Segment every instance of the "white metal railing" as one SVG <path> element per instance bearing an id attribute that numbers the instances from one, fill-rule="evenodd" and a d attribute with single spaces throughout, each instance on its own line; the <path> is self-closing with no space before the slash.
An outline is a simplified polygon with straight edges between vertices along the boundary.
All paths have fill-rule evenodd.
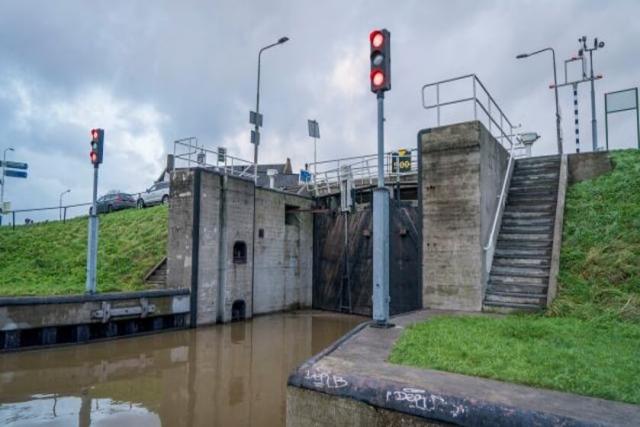
<path id="1" fill-rule="evenodd" d="M 306 183 L 308 189 L 317 196 L 339 191 L 341 181 L 346 170 L 350 171 L 354 188 L 376 185 L 378 171 L 377 154 L 369 154 L 371 155 L 356 156 L 310 163 L 305 165 L 307 171 L 317 171 L 312 176 L 311 182 Z M 402 156 L 398 152 L 387 152 L 384 156 L 384 175 L 386 183 L 400 182 L 411 176 L 416 177 L 418 172 L 417 149 L 406 150 Z M 409 163 L 401 166 L 400 162 L 407 162 L 406 157 L 409 157 Z"/>
<path id="2" fill-rule="evenodd" d="M 478 120 L 479 110 L 485 114 L 488 120 L 489 132 L 509 151 L 509 158 L 506 171 L 502 181 L 501 191 L 497 203 L 491 229 L 485 245 L 483 245 L 485 256 L 485 266 L 488 272 L 491 267 L 497 239 L 497 231 L 506 202 L 507 194 L 514 163 L 515 157 L 523 157 L 522 153 L 516 152 L 525 148 L 514 131 L 519 126 L 514 126 L 496 102 L 479 78 L 474 73 L 462 76 L 427 84 L 422 87 L 422 106 L 427 110 L 436 109 L 437 125 L 441 126 L 441 111 L 443 107 L 469 102 L 473 102 L 473 120 Z M 467 96 L 457 99 L 441 102 L 440 97 L 441 87 L 452 83 L 471 80 L 471 96 Z M 435 103 L 427 104 L 427 98 L 425 94 L 428 88 L 435 88 L 436 94 Z M 497 135 L 493 133 L 495 128 Z"/>
<path id="3" fill-rule="evenodd" d="M 174 141 L 174 168 L 186 165 L 186 167 L 201 167 L 211 169 L 219 172 L 225 175 L 230 175 L 255 180 L 256 171 L 253 162 L 246 160 L 227 154 L 226 150 L 218 148 L 214 150 L 210 150 L 199 144 L 196 137 L 190 137 Z"/>

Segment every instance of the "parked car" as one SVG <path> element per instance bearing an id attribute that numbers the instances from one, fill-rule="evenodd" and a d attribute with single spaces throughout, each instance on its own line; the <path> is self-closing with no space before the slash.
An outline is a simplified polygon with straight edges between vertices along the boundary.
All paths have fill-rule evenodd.
<path id="1" fill-rule="evenodd" d="M 139 197 L 137 201 L 137 207 L 142 208 L 153 205 L 162 203 L 163 204 L 168 204 L 169 196 L 169 182 L 162 181 L 164 182 L 157 182 L 144 192 L 140 193 Z"/>
<path id="2" fill-rule="evenodd" d="M 115 211 L 129 208 L 133 208 L 136 206 L 136 202 L 135 198 L 131 195 L 126 193 L 120 192 L 114 192 L 108 194 L 101 197 L 97 200 L 97 209 L 98 213 L 107 213 Z"/>

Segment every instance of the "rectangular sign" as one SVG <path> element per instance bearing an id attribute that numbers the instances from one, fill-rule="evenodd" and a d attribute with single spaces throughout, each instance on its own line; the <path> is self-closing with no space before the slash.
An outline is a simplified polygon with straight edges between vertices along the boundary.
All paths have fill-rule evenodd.
<path id="1" fill-rule="evenodd" d="M 250 124 L 256 125 L 256 118 L 257 116 L 258 126 L 258 127 L 262 127 L 263 123 L 263 115 L 259 113 L 256 116 L 256 112 L 252 111 L 250 111 Z"/>
<path id="2" fill-rule="evenodd" d="M 392 153 L 392 172 L 398 172 L 402 173 L 411 171 L 411 151 L 404 149 L 399 149 L 398 152 Z"/>
<path id="3" fill-rule="evenodd" d="M 27 172 L 25 171 L 20 171 L 8 169 L 7 168 L 4 172 L 4 175 L 8 177 L 23 178 L 27 178 Z"/>
<path id="4" fill-rule="evenodd" d="M 313 138 L 320 138 L 319 127 L 319 123 L 315 120 L 308 120 L 308 128 L 309 136 Z"/>
<path id="5" fill-rule="evenodd" d="M 608 93 L 605 94 L 605 104 L 607 113 L 612 113 L 621 111 L 625 111 L 638 108 L 638 101 L 637 88 L 633 88 L 631 89 Z"/>
<path id="6" fill-rule="evenodd" d="M 222 147 L 220 147 L 218 148 L 217 159 L 219 163 L 225 163 L 226 153 L 226 148 Z"/>
<path id="7" fill-rule="evenodd" d="M 5 213 L 7 213 L 11 211 L 11 202 L 10 202 L 6 201 L 8 202 L 3 202 L 3 204 L 0 204 L 0 212 Z"/>
<path id="8" fill-rule="evenodd" d="M 17 169 L 26 170 L 28 169 L 28 165 L 27 163 L 8 161 L 4 162 L 0 160 L 0 167 L 3 166 L 7 168 Z"/>
<path id="9" fill-rule="evenodd" d="M 300 170 L 299 178 L 300 182 L 304 183 L 308 183 L 311 182 L 312 175 L 311 174 L 309 171 L 302 169 L 304 170 Z"/>
<path id="10" fill-rule="evenodd" d="M 259 145 L 260 141 L 260 134 L 255 132 L 255 130 L 251 130 L 251 143 Z"/>

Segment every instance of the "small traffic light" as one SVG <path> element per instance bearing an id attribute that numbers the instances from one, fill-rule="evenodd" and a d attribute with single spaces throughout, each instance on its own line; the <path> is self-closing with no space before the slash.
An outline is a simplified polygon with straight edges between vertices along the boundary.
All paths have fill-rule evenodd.
<path id="1" fill-rule="evenodd" d="M 390 45 L 390 32 L 385 29 L 380 30 L 375 30 L 370 33 L 370 55 L 371 69 L 370 73 L 371 91 L 375 93 L 386 91 L 391 89 Z"/>
<path id="2" fill-rule="evenodd" d="M 90 143 L 91 149 L 90 154 L 90 158 L 91 162 L 96 167 L 103 162 L 103 156 L 104 134 L 104 129 L 91 129 L 91 135 L 92 139 Z"/>

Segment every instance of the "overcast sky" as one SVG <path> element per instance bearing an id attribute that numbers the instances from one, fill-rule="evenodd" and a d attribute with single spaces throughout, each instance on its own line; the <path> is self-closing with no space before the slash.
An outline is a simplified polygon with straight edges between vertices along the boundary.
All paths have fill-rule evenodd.
<path id="1" fill-rule="evenodd" d="M 5 196 L 15 209 L 57 205 L 60 192 L 71 189 L 64 202 L 84 202 L 90 199 L 92 171 L 88 158 L 90 128 L 106 128 L 105 162 L 101 168 L 100 194 L 112 189 L 137 191 L 148 187 L 161 171 L 175 139 L 193 135 L 210 148 L 225 146 L 232 155 L 252 159 L 248 111 L 255 108 L 257 50 L 285 35 L 292 40 L 263 54 L 261 107 L 264 117 L 260 162 L 282 162 L 289 156 L 297 170 L 313 158 L 312 141 L 307 137 L 306 119 L 315 118 L 320 123 L 319 160 L 376 152 L 376 98 L 369 90 L 368 33 L 383 26 L 392 32 L 392 90 L 386 94 L 386 140 L 388 148 L 415 147 L 417 131 L 435 125 L 435 118 L 421 107 L 422 84 L 469 73 L 477 73 L 512 122 L 543 135 L 534 148 L 536 155 L 555 151 L 555 137 L 551 57 L 547 54 L 516 61 L 515 54 L 550 46 L 557 50 L 559 79 L 564 80 L 562 62 L 577 52 L 579 35 L 598 36 L 607 46 L 595 54 L 596 73 L 605 74 L 596 86 L 600 140 L 604 144 L 603 93 L 638 86 L 640 78 L 640 1 L 617 1 L 319 1 L 131 1 L 54 1 L 4 0 L 0 2 L 0 150 L 13 146 L 9 159 L 30 163 L 28 180 L 9 178 Z M 575 151 L 571 90 L 567 87 L 560 93 L 566 151 Z M 589 85 L 580 86 L 582 144 L 586 152 L 591 147 Z M 634 136 L 628 115 L 616 120 L 616 145 L 632 146 Z M 444 113 L 444 120 L 460 119 Z"/>

